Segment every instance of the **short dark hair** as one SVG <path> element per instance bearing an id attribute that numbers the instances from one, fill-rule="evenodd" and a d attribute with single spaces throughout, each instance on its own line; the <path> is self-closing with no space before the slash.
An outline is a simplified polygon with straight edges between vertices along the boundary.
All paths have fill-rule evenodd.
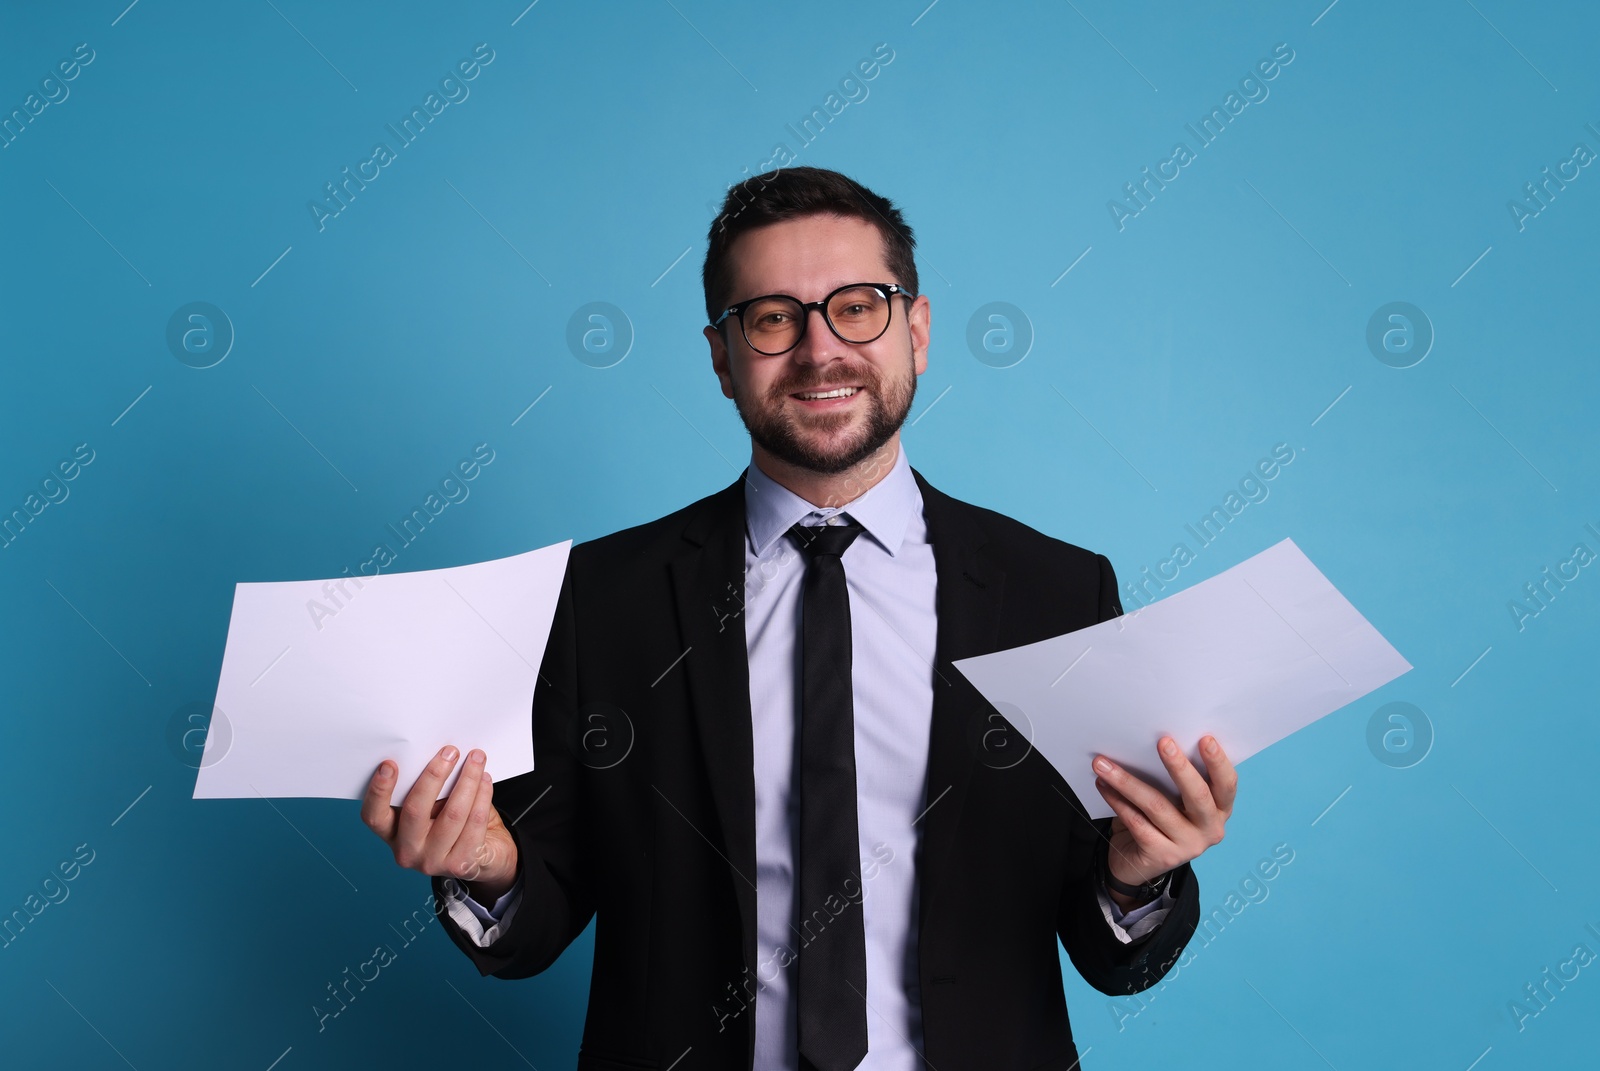
<path id="1" fill-rule="evenodd" d="M 919 292 L 914 256 L 914 233 L 894 204 L 839 172 L 808 166 L 774 169 L 730 187 L 722 209 L 710 227 L 702 275 L 708 323 L 713 321 L 728 305 L 733 287 L 729 255 L 730 247 L 739 235 L 762 226 L 816 214 L 829 214 L 862 219 L 877 227 L 884 241 L 886 264 L 893 279 L 861 281 L 898 283 L 915 295 Z"/>

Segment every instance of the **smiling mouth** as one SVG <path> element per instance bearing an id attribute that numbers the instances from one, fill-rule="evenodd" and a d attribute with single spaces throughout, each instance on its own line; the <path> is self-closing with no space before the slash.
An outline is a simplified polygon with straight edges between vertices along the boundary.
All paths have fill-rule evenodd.
<path id="1" fill-rule="evenodd" d="M 852 386 L 844 386 L 823 390 L 810 390 L 793 393 L 791 396 L 804 401 L 827 400 L 852 397 L 863 388 Z"/>

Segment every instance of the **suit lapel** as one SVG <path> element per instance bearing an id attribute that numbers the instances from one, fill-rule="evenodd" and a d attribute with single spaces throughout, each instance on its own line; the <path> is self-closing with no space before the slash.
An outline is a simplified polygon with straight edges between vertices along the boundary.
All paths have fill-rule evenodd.
<path id="1" fill-rule="evenodd" d="M 986 552 L 987 538 L 968 507 L 935 489 L 913 468 L 923 501 L 928 537 L 933 547 L 937 577 L 937 623 L 934 688 L 927 777 L 927 805 L 919 822 L 923 825 L 919 932 L 924 932 L 929 913 L 954 858 L 957 836 L 973 769 L 979 760 L 969 730 L 984 701 L 951 661 L 995 650 L 997 643 L 1006 574 Z"/>
<path id="2" fill-rule="evenodd" d="M 745 623 L 743 615 L 746 532 L 743 475 L 733 484 L 706 500 L 705 508 L 694 511 L 682 531 L 682 543 L 670 569 L 693 715 L 741 917 L 741 936 L 746 963 L 755 963 L 756 929 L 754 761 Z M 715 845 L 714 831 L 699 831 Z"/>

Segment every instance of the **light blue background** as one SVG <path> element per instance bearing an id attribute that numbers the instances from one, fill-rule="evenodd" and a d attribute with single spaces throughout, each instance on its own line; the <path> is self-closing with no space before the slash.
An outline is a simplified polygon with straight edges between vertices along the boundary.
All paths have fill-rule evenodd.
<path id="1" fill-rule="evenodd" d="M 708 369 L 698 274 L 715 201 L 785 142 L 799 162 L 840 169 L 901 204 L 916 232 L 935 336 L 905 444 L 913 463 L 941 488 L 1108 555 L 1126 582 L 1158 563 L 1280 441 L 1296 457 L 1168 589 L 1190 585 L 1290 536 L 1416 668 L 1247 763 L 1228 838 L 1197 863 L 1207 911 L 1280 843 L 1295 860 L 1140 1010 L 1086 988 L 1062 957 L 1084 1067 L 1526 1068 L 1589 1056 L 1600 997 L 1600 965 L 1589 965 L 1519 1030 L 1510 1003 L 1583 944 L 1600 955 L 1593 793 L 1599 568 L 1587 567 L 1520 630 L 1507 604 L 1581 542 L 1599 553 L 1593 316 L 1600 169 L 1588 167 L 1520 230 L 1507 204 L 1581 142 L 1600 152 L 1596 9 L 1583 3 L 1149 3 L 741 5 L 694 0 L 623 5 L 200 3 L 7 5 L 0 17 L 0 109 L 9 115 L 81 41 L 95 52 L 68 89 L 2 151 L 0 512 L 19 508 L 57 462 L 87 442 L 95 459 L 0 555 L 8 799 L 0 913 L 15 911 L 81 843 L 95 858 L 0 954 L 4 1050 L 17 1067 L 572 1066 L 582 1025 L 591 947 L 587 934 L 545 975 L 515 984 L 484 978 L 437 932 L 403 948 L 394 930 L 428 895 L 340 801 L 191 801 L 194 771 L 169 739 L 186 710 L 214 695 L 234 583 L 352 571 L 479 441 L 497 459 L 398 561 L 404 570 L 473 562 L 646 521 L 730 483 L 748 456 L 748 440 Z M 426 132 L 320 232 L 307 207 L 483 41 L 496 57 Z M 203 371 L 177 361 L 164 340 L 169 316 L 195 300 L 219 306 L 238 335 L 227 359 Z M 1366 347 L 1368 317 L 1393 300 L 1423 309 L 1437 338 L 1419 365 L 1390 368 Z M 637 336 L 625 361 L 596 369 L 567 348 L 568 317 L 594 300 L 620 307 Z M 1416 704 L 1437 737 L 1421 763 L 1396 770 L 1367 747 L 1368 720 L 1391 700 Z M 1036 336 L 1025 361 L 996 369 L 967 349 L 968 318 L 996 300 L 1021 308 Z M 1295 56 L 1214 144 L 1200 150 L 1184 125 L 1211 111 L 1280 42 Z M 808 147 L 788 132 L 882 42 L 895 57 Z M 1106 204 L 1182 139 L 1199 157 L 1119 231 Z M 321 1031 L 313 1005 L 383 942 L 399 959 Z"/>

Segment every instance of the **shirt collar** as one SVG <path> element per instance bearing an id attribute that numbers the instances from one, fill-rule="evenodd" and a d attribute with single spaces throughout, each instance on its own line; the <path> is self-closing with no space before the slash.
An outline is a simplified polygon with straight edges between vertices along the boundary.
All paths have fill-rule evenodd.
<path id="1" fill-rule="evenodd" d="M 842 506 L 825 508 L 816 506 L 769 477 L 752 461 L 744 472 L 748 539 L 757 556 L 764 557 L 776 541 L 784 536 L 792 525 L 799 522 L 820 523 L 837 513 L 846 513 L 892 556 L 896 556 L 901 548 L 912 514 L 922 505 L 920 495 L 902 443 L 898 448 L 895 462 L 885 477 L 863 494 Z"/>

